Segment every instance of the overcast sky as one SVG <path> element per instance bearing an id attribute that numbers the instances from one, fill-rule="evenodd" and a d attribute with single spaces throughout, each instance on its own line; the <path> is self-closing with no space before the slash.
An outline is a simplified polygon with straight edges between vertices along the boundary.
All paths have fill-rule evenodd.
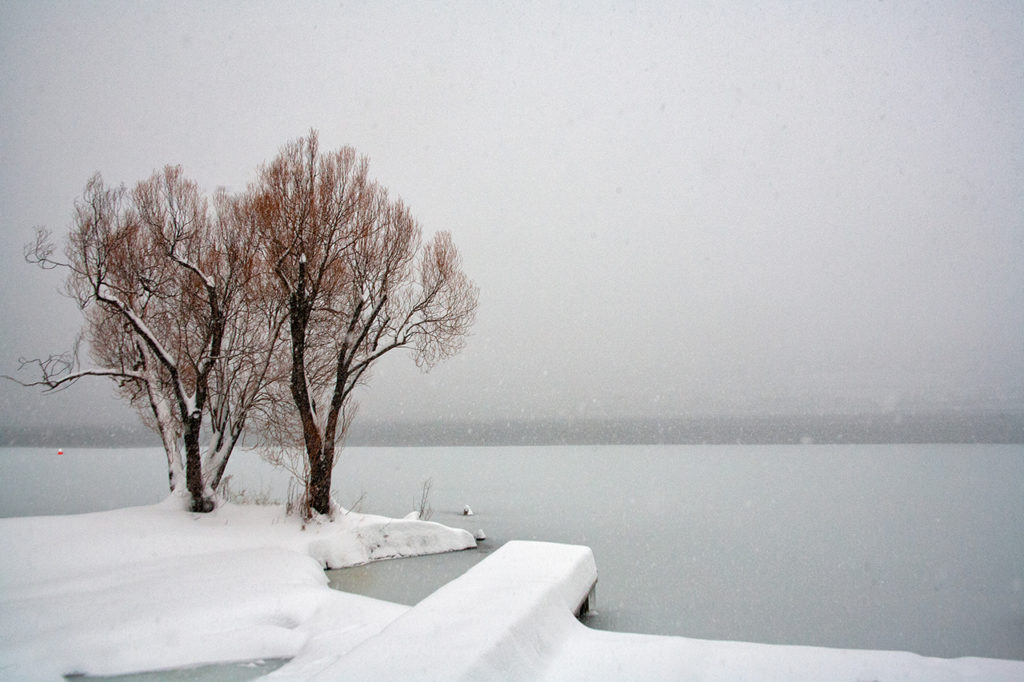
<path id="1" fill-rule="evenodd" d="M 20 250 L 38 224 L 65 235 L 74 201 L 94 171 L 112 183 L 132 184 L 167 163 L 180 163 L 203 187 L 241 189 L 282 144 L 316 127 L 325 146 L 351 145 L 370 158 L 371 173 L 411 206 L 426 231 L 450 230 L 481 293 L 478 321 L 464 353 L 422 376 L 405 356 L 385 363 L 361 397 L 363 419 L 663 415 L 729 409 L 897 407 L 910 401 L 962 402 L 1024 400 L 1024 3 L 1003 2 L 558 3 L 49 3 L 0 1 L 0 287 L 0 371 L 13 372 L 19 357 L 67 349 L 80 322 L 77 309 L 58 294 L 59 277 L 24 264 Z M 9 421 L 123 418 L 100 379 L 46 400 L 11 385 L 0 386 L 0 409 Z"/>

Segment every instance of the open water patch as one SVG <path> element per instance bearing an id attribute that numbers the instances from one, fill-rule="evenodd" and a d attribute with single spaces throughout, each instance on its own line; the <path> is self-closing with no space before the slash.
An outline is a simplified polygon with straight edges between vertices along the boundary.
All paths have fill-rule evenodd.
<path id="1" fill-rule="evenodd" d="M 499 546 L 489 540 L 478 543 L 478 548 L 439 554 L 378 561 L 358 566 L 325 571 L 331 588 L 342 591 L 410 606 L 414 606 L 434 592 L 466 572 Z"/>

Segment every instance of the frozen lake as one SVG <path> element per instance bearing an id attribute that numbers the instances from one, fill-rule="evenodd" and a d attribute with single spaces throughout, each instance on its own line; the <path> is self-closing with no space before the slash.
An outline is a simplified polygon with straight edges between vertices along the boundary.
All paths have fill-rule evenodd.
<path id="1" fill-rule="evenodd" d="M 411 604 L 507 540 L 524 539 L 587 544 L 594 549 L 600 575 L 593 627 L 714 639 L 912 651 L 942 657 L 969 655 L 1024 659 L 1024 445 L 631 445 L 507 447 L 347 448 L 334 478 L 339 502 L 369 512 L 401 517 L 417 505 L 424 480 L 432 480 L 433 520 L 488 533 L 479 551 L 378 564 L 340 572 L 334 579 L 347 588 Z M 69 450 L 61 457 L 49 449 L 1 448 L 0 453 L 0 515 L 71 513 L 155 502 L 167 493 L 160 449 Z M 288 479 L 243 450 L 229 465 L 233 486 L 284 500 Z M 467 503 L 476 515 L 461 516 Z"/>

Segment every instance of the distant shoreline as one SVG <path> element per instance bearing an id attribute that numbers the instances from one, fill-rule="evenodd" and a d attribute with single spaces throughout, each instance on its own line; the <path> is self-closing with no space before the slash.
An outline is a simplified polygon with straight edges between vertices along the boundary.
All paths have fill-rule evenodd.
<path id="1" fill-rule="evenodd" d="M 844 414 L 793 414 L 701 415 L 655 418 L 495 420 L 356 422 L 345 444 L 355 446 L 452 446 L 646 444 L 786 444 L 809 443 L 827 444 L 856 443 L 982 443 L 1005 444 L 1024 443 L 1024 410 L 936 410 L 908 412 Z M 0 428 L 0 446 L 160 447 L 159 439 L 139 423 L 102 425 L 5 425 Z"/>

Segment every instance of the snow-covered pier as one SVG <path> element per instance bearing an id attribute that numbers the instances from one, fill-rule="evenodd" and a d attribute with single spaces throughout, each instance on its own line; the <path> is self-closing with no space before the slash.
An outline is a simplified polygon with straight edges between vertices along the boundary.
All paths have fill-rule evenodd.
<path id="1" fill-rule="evenodd" d="M 596 564 L 590 547 L 548 543 L 510 541 L 460 577 L 441 588 L 338 661 L 316 679 L 392 679 L 396 680 L 451 679 L 499 679 L 510 674 L 517 678 L 542 676 L 545 666 L 564 640 L 559 631 L 566 618 L 584 609 L 597 582 Z"/>

